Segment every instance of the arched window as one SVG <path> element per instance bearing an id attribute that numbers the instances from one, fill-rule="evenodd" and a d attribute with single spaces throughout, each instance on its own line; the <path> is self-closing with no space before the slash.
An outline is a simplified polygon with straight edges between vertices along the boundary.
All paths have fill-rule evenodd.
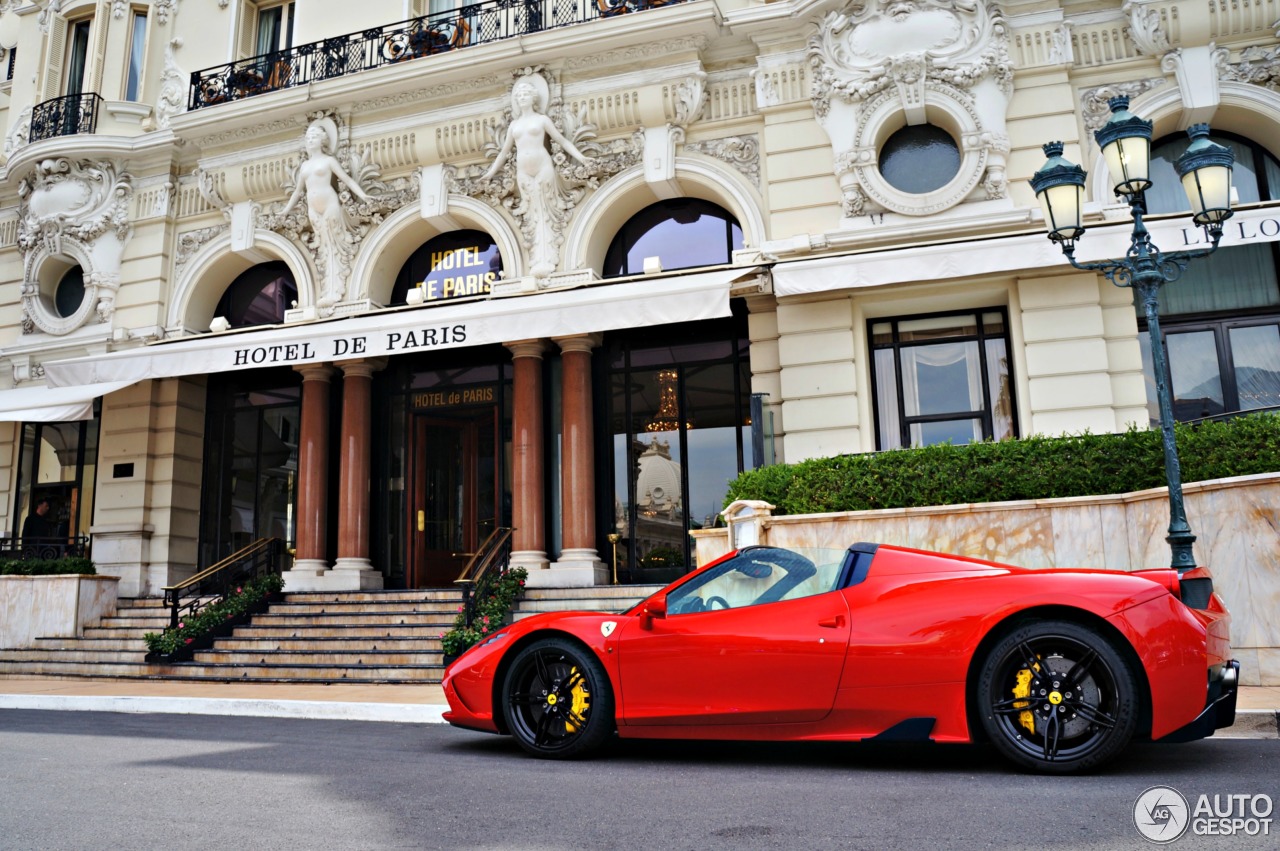
<path id="1" fill-rule="evenodd" d="M 1210 257 L 1192 262 L 1180 279 L 1161 289 L 1160 311 L 1176 419 L 1189 420 L 1280 405 L 1280 246 L 1277 242 L 1252 242 L 1220 249 Z M 1234 134 L 1215 132 L 1211 140 L 1234 150 L 1233 182 L 1240 205 L 1280 200 L 1280 162 L 1260 145 Z M 1152 147 L 1151 177 L 1154 185 L 1146 192 L 1147 206 L 1151 214 L 1185 212 L 1190 206 L 1172 165 L 1189 144 L 1184 133 L 1159 139 Z M 1138 304 L 1149 409 L 1153 423 L 1159 420 L 1145 322 Z M 1232 235 L 1235 222 L 1227 222 L 1227 232 Z"/>
<path id="2" fill-rule="evenodd" d="M 285 311 L 291 307 L 297 299 L 297 290 L 293 275 L 285 263 L 277 261 L 253 266 L 238 276 L 224 292 L 215 310 L 215 316 L 225 317 L 232 328 L 283 323 Z"/>
<path id="3" fill-rule="evenodd" d="M 409 258 L 401 268 L 392 291 L 390 305 L 406 304 L 410 288 L 421 288 L 423 302 L 434 302 L 487 294 L 501 272 L 502 260 L 495 242 L 489 234 L 476 230 L 461 230 L 440 235 L 423 244 Z"/>
<path id="4" fill-rule="evenodd" d="M 644 260 L 648 257 L 659 257 L 664 271 L 731 263 L 733 251 L 742 248 L 742 231 L 735 218 L 724 209 L 710 202 L 698 199 L 687 198 L 661 201 L 643 209 L 622 226 L 615 236 L 606 255 L 603 272 L 605 278 L 643 274 Z"/>

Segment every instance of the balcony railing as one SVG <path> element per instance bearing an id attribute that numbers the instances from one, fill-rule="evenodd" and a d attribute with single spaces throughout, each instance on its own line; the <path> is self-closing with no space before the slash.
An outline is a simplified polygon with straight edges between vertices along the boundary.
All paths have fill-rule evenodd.
<path id="1" fill-rule="evenodd" d="M 313 42 L 191 73 L 190 110 L 368 70 L 475 45 L 485 44 L 541 31 L 681 3 L 688 0 L 491 0 L 448 11 Z"/>
<path id="2" fill-rule="evenodd" d="M 43 102 L 33 107 L 28 141 L 33 143 L 40 140 L 64 136 L 95 132 L 98 114 L 103 99 L 96 92 L 66 95 Z"/>

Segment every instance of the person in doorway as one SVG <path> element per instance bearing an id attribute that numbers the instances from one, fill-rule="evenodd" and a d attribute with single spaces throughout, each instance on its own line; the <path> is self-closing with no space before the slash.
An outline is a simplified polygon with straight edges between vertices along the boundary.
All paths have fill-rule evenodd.
<path id="1" fill-rule="evenodd" d="M 54 526 L 50 515 L 51 505 L 49 498 L 40 498 L 36 503 L 32 512 L 28 515 L 23 524 L 22 533 L 22 538 L 43 538 L 52 536 L 54 532 Z"/>

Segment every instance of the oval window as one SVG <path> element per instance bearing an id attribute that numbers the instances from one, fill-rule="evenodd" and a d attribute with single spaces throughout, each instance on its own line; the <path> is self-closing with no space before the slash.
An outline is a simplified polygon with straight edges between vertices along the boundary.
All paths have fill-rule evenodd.
<path id="1" fill-rule="evenodd" d="M 941 188 L 954 178 L 960 168 L 960 153 L 955 141 L 945 130 L 933 125 L 924 124 L 904 127 L 892 134 L 884 144 L 879 155 L 879 166 L 881 174 L 890 185 L 901 192 L 912 194 L 925 194 Z"/>
<path id="2" fill-rule="evenodd" d="M 77 265 L 67 271 L 57 285 L 54 301 L 55 308 L 58 316 L 64 318 L 73 316 L 79 309 L 84 299 L 85 292 L 83 270 L 81 266 Z"/>

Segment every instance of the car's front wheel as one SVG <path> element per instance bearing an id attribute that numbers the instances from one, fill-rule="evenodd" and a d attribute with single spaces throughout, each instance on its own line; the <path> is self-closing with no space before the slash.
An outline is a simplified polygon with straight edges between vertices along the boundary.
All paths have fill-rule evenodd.
<path id="1" fill-rule="evenodd" d="M 598 659 L 580 645 L 562 638 L 546 638 L 524 647 L 514 659 L 504 679 L 502 701 L 509 730 L 525 750 L 541 758 L 565 759 L 583 756 L 599 748 L 612 735 L 614 722 L 614 701 L 607 674 Z"/>
<path id="2" fill-rule="evenodd" d="M 976 704 L 985 733 L 1004 756 L 1023 767 L 1043 773 L 1063 774 L 1095 768 L 1115 757 L 1133 737 L 1139 712 L 1139 689 L 1130 666 L 1108 637 L 1084 625 L 1061 621 L 1034 621 L 1020 626 L 999 641 L 984 658 L 976 688 Z"/>

